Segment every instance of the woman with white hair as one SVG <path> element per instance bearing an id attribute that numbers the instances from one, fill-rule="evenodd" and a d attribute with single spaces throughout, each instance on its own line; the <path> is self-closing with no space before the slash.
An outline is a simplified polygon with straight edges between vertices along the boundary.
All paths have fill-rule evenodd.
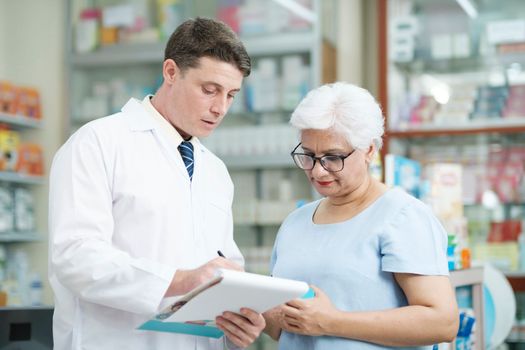
<path id="1" fill-rule="evenodd" d="M 459 317 L 453 289 L 449 281 L 446 255 L 447 235 L 443 228 L 427 206 L 399 189 L 390 189 L 369 175 L 369 165 L 374 155 L 381 148 L 384 122 L 380 108 L 368 91 L 350 84 L 341 82 L 322 86 L 310 92 L 292 113 L 291 124 L 300 130 L 300 142 L 291 154 L 297 166 L 303 170 L 313 186 L 324 197 L 292 212 L 282 225 L 277 236 L 271 262 L 273 276 L 307 281 L 315 292 L 315 297 L 308 299 L 297 299 L 266 313 L 267 333 L 279 342 L 279 349 L 328 349 L 378 349 L 396 347 L 431 349 L 433 344 L 452 341 L 457 333 Z"/>

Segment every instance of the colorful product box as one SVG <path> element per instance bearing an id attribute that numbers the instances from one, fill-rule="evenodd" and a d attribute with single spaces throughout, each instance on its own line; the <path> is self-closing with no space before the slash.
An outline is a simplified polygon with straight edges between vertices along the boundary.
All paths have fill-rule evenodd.
<path id="1" fill-rule="evenodd" d="M 15 171 L 18 158 L 18 147 L 20 142 L 20 138 L 19 133 L 15 131 L 5 130 L 0 130 L 0 171 Z"/>

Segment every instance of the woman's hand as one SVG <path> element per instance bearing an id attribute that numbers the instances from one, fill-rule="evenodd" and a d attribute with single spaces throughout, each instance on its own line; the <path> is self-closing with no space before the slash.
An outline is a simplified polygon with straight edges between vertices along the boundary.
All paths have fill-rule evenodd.
<path id="1" fill-rule="evenodd" d="M 284 316 L 281 309 L 284 305 L 280 305 L 263 313 L 263 316 L 266 322 L 266 326 L 264 330 L 270 337 L 276 341 L 280 341 L 279 340 L 284 323 L 283 324 L 283 320 Z"/>
<path id="2" fill-rule="evenodd" d="M 242 348 L 247 347 L 255 341 L 265 327 L 266 325 L 265 320 L 262 315 L 248 308 L 241 308 L 240 313 L 226 312 L 216 318 L 216 324 L 219 329 L 223 331 L 228 339 L 235 345 Z"/>
<path id="3" fill-rule="evenodd" d="M 325 293 L 315 286 L 310 286 L 315 292 L 315 297 L 311 299 L 296 299 L 287 303 L 280 308 L 282 315 L 282 328 L 288 332 L 314 336 L 321 336 L 329 333 L 330 321 L 338 311 Z"/>

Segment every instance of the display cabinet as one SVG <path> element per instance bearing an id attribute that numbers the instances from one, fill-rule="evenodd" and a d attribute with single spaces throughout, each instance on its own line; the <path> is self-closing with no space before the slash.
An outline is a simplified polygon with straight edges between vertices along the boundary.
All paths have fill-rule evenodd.
<path id="1" fill-rule="evenodd" d="M 35 186 L 42 185 L 45 179 L 41 176 L 34 175 L 12 171 L 0 171 L 0 186 L 9 189 L 22 187 L 30 190 Z M 29 130 L 38 130 L 41 126 L 41 121 L 33 118 L 20 115 L 13 115 L 0 113 L 0 123 L 6 125 L 9 130 L 14 130 L 23 133 Z M 0 232 L 0 243 L 14 243 L 21 242 L 36 241 L 42 238 L 41 234 L 34 229 L 21 231 L 14 228 L 13 229 Z M 1 203 L 5 210 L 5 205 L 10 205 L 3 202 Z"/>
<path id="2" fill-rule="evenodd" d="M 420 161 L 424 167 L 437 162 L 454 162 L 462 165 L 462 186 L 464 210 L 468 220 L 472 243 L 487 241 L 516 241 L 524 218 L 525 184 L 524 176 L 525 150 L 525 108 L 523 97 L 525 93 L 525 20 L 525 7 L 521 1 L 510 1 L 500 4 L 488 1 L 414 1 L 381 1 L 380 22 L 384 24 L 381 39 L 380 69 L 385 73 L 382 77 L 380 96 L 387 119 L 385 153 L 401 154 Z M 518 265 L 514 262 L 505 269 L 516 269 Z"/>
<path id="3" fill-rule="evenodd" d="M 18 306 L 28 307 L 42 303 L 42 278 L 30 272 L 34 269 L 24 245 L 28 243 L 43 240 L 43 234 L 37 230 L 34 210 L 35 206 L 35 187 L 44 183 L 44 176 L 32 174 L 19 167 L 19 159 L 24 156 L 18 142 L 25 140 L 32 130 L 38 130 L 41 126 L 41 120 L 17 114 L 11 114 L 0 112 L 0 121 L 3 125 L 0 135 L 0 162 L 2 170 L 0 172 L 0 309 L 9 310 Z M 32 289 L 31 282 L 38 283 Z"/>
<path id="4" fill-rule="evenodd" d="M 524 229 L 525 211 L 525 78 L 525 5 L 522 1 L 476 1 L 380 0 L 379 5 L 379 97 L 387 119 L 385 153 L 401 155 L 416 160 L 421 164 L 423 177 L 430 177 L 432 166 L 438 163 L 452 163 L 460 165 L 461 208 L 456 211 L 464 219 L 455 229 L 468 233 L 463 244 L 471 249 L 474 260 L 491 262 L 502 270 L 518 271 L 524 268 L 524 247 L 519 238 Z M 522 275 L 516 271 L 512 276 L 513 284 Z"/>
<path id="5" fill-rule="evenodd" d="M 36 186 L 44 184 L 44 176 L 32 174 L 25 172 L 18 172 L 12 169 L 0 170 L 0 187 L 10 190 L 21 188 L 31 191 Z M 3 130 L 11 130 L 18 133 L 23 141 L 25 139 L 24 135 L 32 130 L 40 130 L 42 122 L 38 119 L 21 115 L 8 114 L 0 112 L 0 124 L 4 125 Z M 10 243 L 36 241 L 42 238 L 41 234 L 36 231 L 34 223 L 29 230 L 17 228 L 17 225 L 13 225 L 13 228 L 0 230 L 0 243 Z M 6 167 L 5 162 L 11 158 L 15 161 L 21 156 L 18 150 L 11 149 L 12 146 L 8 146 L 9 141 L 2 140 L 1 159 L 2 167 Z M 12 198 L 6 202 L 5 198 L 2 198 L 2 220 L 4 220 L 7 208 L 6 206 L 13 206 Z M 34 222 L 32 207 L 29 210 L 31 211 L 26 213 L 31 216 L 30 221 Z M 6 226 L 2 223 L 2 227 Z M 12 218 L 13 223 L 15 218 Z"/>

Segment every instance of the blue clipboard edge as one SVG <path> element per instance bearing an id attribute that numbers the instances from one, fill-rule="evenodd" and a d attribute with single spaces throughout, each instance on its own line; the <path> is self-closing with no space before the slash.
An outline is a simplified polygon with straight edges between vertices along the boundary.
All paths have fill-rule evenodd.
<path id="1" fill-rule="evenodd" d="M 138 327 L 139 330 L 157 331 L 161 332 L 178 333 L 200 336 L 215 338 L 221 338 L 224 334 L 221 330 L 215 327 L 211 326 L 202 325 L 186 323 L 174 322 L 164 322 L 156 320 L 151 320 Z"/>

